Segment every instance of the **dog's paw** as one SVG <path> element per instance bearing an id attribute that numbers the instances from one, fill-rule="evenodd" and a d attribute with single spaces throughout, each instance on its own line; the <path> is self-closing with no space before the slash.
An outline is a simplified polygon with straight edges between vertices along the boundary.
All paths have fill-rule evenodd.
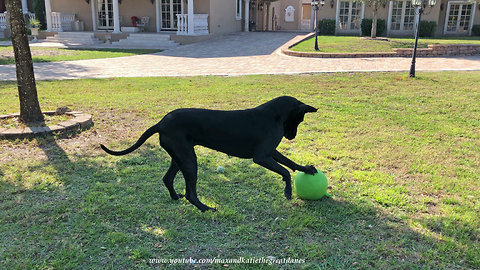
<path id="1" fill-rule="evenodd" d="M 317 169 L 312 165 L 307 165 L 309 166 L 304 166 L 303 171 L 303 172 L 308 174 L 313 175 L 316 173 L 317 173 Z"/>
<path id="2" fill-rule="evenodd" d="M 286 199 L 291 200 L 292 198 L 292 189 L 287 187 L 286 189 L 285 187 L 284 194 L 286 198 Z"/>
<path id="3" fill-rule="evenodd" d="M 184 195 L 182 194 L 172 194 L 171 197 L 173 200 L 179 200 L 179 199 L 184 197 Z"/>
<path id="4" fill-rule="evenodd" d="M 205 207 L 207 208 L 204 208 L 200 209 L 202 213 L 203 213 L 210 210 L 210 211 L 215 212 L 217 211 L 217 208 Z"/>

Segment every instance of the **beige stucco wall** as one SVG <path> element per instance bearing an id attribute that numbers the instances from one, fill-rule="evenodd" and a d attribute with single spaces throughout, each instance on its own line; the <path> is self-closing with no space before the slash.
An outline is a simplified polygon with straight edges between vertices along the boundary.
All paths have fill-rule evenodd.
<path id="1" fill-rule="evenodd" d="M 270 8 L 272 16 L 276 16 L 276 22 L 278 30 L 297 30 L 301 29 L 302 12 L 302 5 L 301 1 L 297 0 L 281 0 L 272 3 Z M 292 6 L 294 9 L 294 22 L 289 22 L 285 21 L 285 11 L 288 6 Z"/>
<path id="2" fill-rule="evenodd" d="M 52 13 L 53 12 L 76 13 L 76 19 L 84 22 L 85 31 L 93 31 L 92 15 L 91 10 L 91 6 L 84 1 L 77 0 L 73 1 L 57 0 L 51 0 Z"/>
<path id="3" fill-rule="evenodd" d="M 155 1 L 153 4 L 148 0 L 122 0 L 122 2 L 119 6 L 119 11 L 121 18 L 121 26 L 132 26 L 131 16 L 135 16 L 139 18 L 146 16 L 150 17 L 149 18 L 149 24 L 146 30 L 148 32 L 156 32 L 156 10 Z"/>
<path id="4" fill-rule="evenodd" d="M 210 0 L 210 7 L 209 26 L 210 34 L 222 34 L 234 32 L 238 32 L 242 30 L 242 20 L 237 20 L 236 17 L 235 0 Z M 242 11 L 244 7 L 244 5 L 242 1 Z"/>

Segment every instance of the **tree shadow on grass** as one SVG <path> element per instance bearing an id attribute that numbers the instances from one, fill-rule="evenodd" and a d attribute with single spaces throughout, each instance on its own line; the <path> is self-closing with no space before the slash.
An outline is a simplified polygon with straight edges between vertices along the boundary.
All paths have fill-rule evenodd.
<path id="1" fill-rule="evenodd" d="M 283 184 L 281 177 L 254 164 L 249 160 L 229 159 L 220 154 L 199 154 L 198 194 L 204 203 L 220 208 L 218 212 L 202 213 L 185 200 L 172 201 L 161 180 L 170 163 L 170 157 L 158 147 L 146 144 L 129 156 L 113 157 L 100 152 L 69 154 L 52 138 L 38 143 L 49 159 L 19 169 L 20 176 L 53 178 L 54 184 L 22 187 L 3 181 L 1 188 L 2 200 L 0 217 L 2 232 L 0 260 L 5 267 L 102 268 L 132 268 L 150 265 L 162 268 L 169 265 L 148 264 L 150 258 L 219 258 L 226 259 L 267 257 L 305 259 L 300 267 L 357 268 L 430 268 L 471 267 L 468 263 L 449 256 L 450 249 L 442 250 L 442 241 L 414 231 L 400 219 L 384 213 L 367 200 L 352 200 L 334 192 L 332 198 L 325 198 L 318 201 L 286 200 L 283 195 Z M 179 174 L 174 181 L 178 192 L 183 192 L 184 178 Z M 219 161 L 226 166 L 225 174 L 215 173 Z M 168 266 L 175 269 L 193 268 L 192 265 L 179 264 Z M 281 268 L 298 269 L 299 265 L 281 264 Z M 459 248 L 459 244 L 453 242 L 451 248 Z M 200 265 L 206 269 L 212 265 Z M 244 266 L 231 264 L 234 268 Z"/>

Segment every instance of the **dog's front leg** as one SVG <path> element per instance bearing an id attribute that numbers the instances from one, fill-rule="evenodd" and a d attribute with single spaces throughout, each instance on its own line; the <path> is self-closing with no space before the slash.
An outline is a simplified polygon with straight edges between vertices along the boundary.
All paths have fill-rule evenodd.
<path id="1" fill-rule="evenodd" d="M 286 157 L 276 150 L 275 150 L 272 155 L 275 161 L 276 161 L 286 166 L 294 171 L 298 170 L 312 175 L 316 173 L 317 171 L 315 167 L 311 165 L 306 166 L 302 166 L 298 164 L 297 164 Z"/>
<path id="2" fill-rule="evenodd" d="M 285 187 L 284 194 L 286 198 L 290 200 L 292 196 L 291 176 L 287 169 L 286 169 L 275 161 L 272 157 L 254 157 L 253 160 L 255 163 L 263 167 L 279 174 L 280 174 L 285 182 Z"/>

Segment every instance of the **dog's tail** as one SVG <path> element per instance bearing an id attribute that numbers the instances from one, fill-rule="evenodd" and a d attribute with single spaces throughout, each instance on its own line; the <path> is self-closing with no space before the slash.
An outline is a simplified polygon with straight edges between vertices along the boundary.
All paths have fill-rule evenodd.
<path id="1" fill-rule="evenodd" d="M 159 129 L 158 124 L 151 127 L 145 131 L 134 145 L 122 151 L 114 151 L 109 149 L 102 144 L 100 145 L 103 150 L 109 154 L 118 156 L 127 154 L 132 152 L 138 148 L 149 138 L 156 133 L 159 132 Z"/>

